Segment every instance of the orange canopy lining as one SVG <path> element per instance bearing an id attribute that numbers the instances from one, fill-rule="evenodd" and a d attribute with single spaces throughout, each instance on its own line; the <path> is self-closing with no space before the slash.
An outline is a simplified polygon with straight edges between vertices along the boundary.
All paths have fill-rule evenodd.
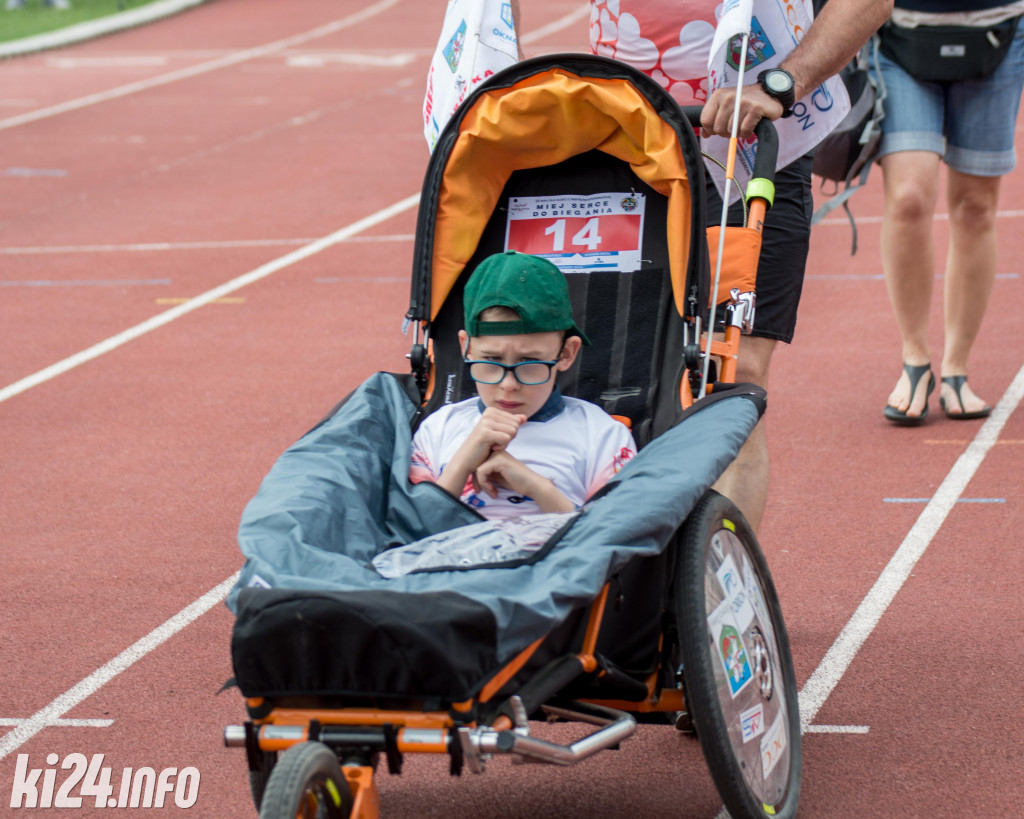
<path id="1" fill-rule="evenodd" d="M 678 136 L 627 79 L 582 78 L 561 68 L 553 68 L 482 96 L 464 117 L 444 172 L 435 222 L 430 319 L 435 316 L 472 255 L 511 174 L 517 170 L 550 166 L 595 148 L 629 163 L 638 177 L 668 198 L 667 235 L 671 277 L 677 310 L 683 315 L 687 262 L 690 243 L 691 191 Z"/>

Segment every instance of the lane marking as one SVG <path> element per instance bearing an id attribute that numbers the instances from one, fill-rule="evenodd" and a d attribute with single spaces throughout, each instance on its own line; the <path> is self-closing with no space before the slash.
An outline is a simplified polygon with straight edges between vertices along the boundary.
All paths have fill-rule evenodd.
<path id="1" fill-rule="evenodd" d="M 191 299 L 183 297 L 164 297 L 155 299 L 155 304 L 182 304 L 186 303 Z M 243 297 L 225 297 L 213 301 L 212 304 L 241 304 L 247 300 Z"/>
<path id="2" fill-rule="evenodd" d="M 965 451 L 957 460 L 881 574 L 844 627 L 799 694 L 802 728 L 806 731 L 838 683 L 929 545 L 998 438 L 1007 421 L 1024 397 L 1024 367 L 1022 367 L 1001 399 Z"/>
<path id="3" fill-rule="evenodd" d="M 955 503 L 1006 503 L 1006 498 L 958 498 Z M 888 503 L 927 503 L 932 499 L 928 498 L 883 498 L 883 502 Z"/>
<path id="4" fill-rule="evenodd" d="M 48 721 L 44 727 L 95 727 L 99 728 L 113 726 L 114 719 L 76 719 L 58 718 Z M 0 718 L 0 726 L 5 727 L 16 727 L 27 721 L 23 719 Z"/>
<path id="5" fill-rule="evenodd" d="M 963 446 L 969 442 L 964 439 L 953 440 L 935 439 L 926 439 L 923 443 L 931 445 L 943 445 L 950 444 Z M 996 442 L 996 445 L 1019 445 L 1024 444 L 1024 439 L 1002 439 Z"/>
<path id="6" fill-rule="evenodd" d="M 302 238 L 260 239 L 187 242 L 171 242 L 62 246 L 36 246 L 0 248 L 0 255 L 32 255 L 121 252 L 143 252 L 242 248 L 304 245 L 316 241 L 315 237 Z M 410 242 L 414 240 L 414 234 L 389 234 L 372 236 L 354 236 L 346 240 L 351 243 L 398 242 Z"/>
<path id="7" fill-rule="evenodd" d="M 419 202 L 420 194 L 416 193 L 329 235 L 244 274 L 103 341 L 14 383 L 0 390 L 0 403 L 118 348 L 197 309 L 224 297 L 248 285 L 261 280 L 289 266 L 305 259 L 416 206 Z"/>
<path id="8" fill-rule="evenodd" d="M 1024 210 L 1014 209 L 1016 210 L 1003 210 L 997 211 L 996 218 L 1019 218 L 1024 216 Z M 845 217 L 840 218 L 831 218 L 822 220 L 817 224 L 828 225 L 849 225 L 849 220 Z M 857 217 L 857 223 L 876 224 L 880 224 L 883 220 L 884 216 L 866 216 L 864 217 Z M 934 219 L 938 221 L 948 221 L 949 217 L 948 213 L 934 213 Z"/>
<path id="9" fill-rule="evenodd" d="M 340 31 L 362 22 L 399 4 L 403 0 L 380 0 L 363 10 L 297 35 L 263 45 L 231 53 L 223 57 L 199 64 L 75 99 L 6 119 L 0 120 L 0 131 L 87 107 L 204 74 L 278 52 Z"/>
<path id="10" fill-rule="evenodd" d="M 286 56 L 285 63 L 288 67 L 307 68 L 320 68 L 333 64 L 340 64 L 360 66 L 393 67 L 405 67 L 420 57 L 417 53 L 401 52 L 388 55 L 383 55 L 349 52 L 329 52 Z"/>
<path id="11" fill-rule="evenodd" d="M 390 283 L 401 282 L 408 283 L 410 277 L 404 276 L 354 276 L 352 277 L 327 277 L 315 279 L 315 282 L 321 284 L 328 284 L 358 282 L 367 282 Z"/>
<path id="12" fill-rule="evenodd" d="M 804 728 L 804 733 L 837 734 L 867 734 L 869 731 L 869 726 L 853 725 L 811 725 Z"/>
<path id="13" fill-rule="evenodd" d="M 90 286 L 113 287 L 136 286 L 166 286 L 172 283 L 172 279 L 143 279 L 139 280 L 70 280 L 66 281 L 54 280 L 0 281 L 0 287 L 73 287 Z"/>
<path id="14" fill-rule="evenodd" d="M 5 757 L 88 697 L 112 679 L 165 642 L 214 606 L 221 602 L 239 577 L 240 571 L 231 576 L 129 647 L 124 651 L 52 701 L 29 718 L 24 720 L 0 739 L 0 760 Z"/>
<path id="15" fill-rule="evenodd" d="M 540 28 L 523 35 L 520 39 L 523 44 L 529 44 L 541 39 L 553 33 L 557 32 L 582 19 L 590 14 L 589 5 L 585 5 Z"/>
<path id="16" fill-rule="evenodd" d="M 805 279 L 841 281 L 847 280 L 856 281 L 880 281 L 884 280 L 884 274 L 878 273 L 876 274 L 806 274 Z M 1019 273 L 996 273 L 995 279 L 1003 279 L 1016 280 L 1020 278 Z M 935 280 L 939 281 L 945 278 L 943 274 L 935 274 Z"/>
<path id="17" fill-rule="evenodd" d="M 19 167 L 9 167 L 3 173 L 4 176 L 15 177 L 44 177 L 48 178 L 61 177 L 66 177 L 70 174 L 67 170 L 61 169 L 33 168 Z"/>
<path id="18" fill-rule="evenodd" d="M 168 58 L 164 56 L 150 55 L 127 55 L 121 56 L 110 55 L 106 56 L 78 57 L 47 57 L 47 65 L 62 69 L 130 67 L 162 67 L 168 63 Z"/>

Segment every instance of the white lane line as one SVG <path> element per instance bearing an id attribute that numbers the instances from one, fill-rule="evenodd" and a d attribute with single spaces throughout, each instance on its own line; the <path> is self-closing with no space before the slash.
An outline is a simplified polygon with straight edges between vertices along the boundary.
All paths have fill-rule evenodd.
<path id="1" fill-rule="evenodd" d="M 360 11 L 306 32 L 260 46 L 232 53 L 217 59 L 79 98 L 5 119 L 0 120 L 0 130 L 14 127 L 83 108 L 207 73 L 265 56 L 332 34 L 362 22 L 397 5 L 403 0 L 380 0 Z"/>
<path id="2" fill-rule="evenodd" d="M 1019 218 L 1024 216 L 1024 210 L 1001 210 L 997 212 L 997 218 Z M 857 223 L 872 224 L 880 224 L 883 220 L 884 216 L 865 216 L 856 218 Z M 828 225 L 849 225 L 849 219 L 845 217 L 840 218 L 834 218 L 824 219 L 817 224 Z M 948 213 L 936 213 L 934 219 L 938 221 L 948 221 Z"/>
<path id="3" fill-rule="evenodd" d="M 16 281 L 0 281 L 0 287 L 82 287 L 86 286 L 107 287 L 152 286 L 166 286 L 172 283 L 172 279 L 142 279 L 138 280 L 38 280 Z"/>
<path id="4" fill-rule="evenodd" d="M 109 727 L 114 724 L 114 719 L 77 719 L 57 718 L 49 721 L 42 727 Z M 0 726 L 5 727 L 14 727 L 22 724 L 27 721 L 23 719 L 0 718 Z"/>
<path id="5" fill-rule="evenodd" d="M 120 252 L 143 252 L 243 248 L 305 245 L 314 242 L 316 238 L 282 238 L 280 239 L 259 239 L 185 242 L 157 242 L 149 243 L 55 246 L 0 247 L 0 255 L 37 255 Z M 382 242 L 386 243 L 409 242 L 414 240 L 415 234 L 388 234 L 386 235 L 362 236 L 351 236 L 347 241 L 354 243 L 367 243 Z"/>
<path id="6" fill-rule="evenodd" d="M 1005 424 L 1024 396 L 1024 367 L 1022 367 L 1008 389 L 965 451 L 956 462 L 891 559 L 800 692 L 800 707 L 802 727 L 806 731 L 842 677 L 950 513 L 989 451 L 995 444 Z"/>
<path id="7" fill-rule="evenodd" d="M 880 273 L 873 274 L 806 274 L 804 279 L 813 280 L 848 281 L 884 281 L 884 274 Z M 995 279 L 1008 279 L 1015 280 L 1021 277 L 1019 273 L 996 273 Z M 944 279 L 944 274 L 936 274 L 935 280 L 940 281 Z"/>
<path id="8" fill-rule="evenodd" d="M 367 66 L 390 67 L 404 67 L 419 58 L 419 54 L 412 52 L 404 52 L 382 55 L 353 52 L 334 52 L 328 53 L 299 54 L 286 57 L 285 62 L 289 67 L 306 68 L 321 68 L 334 64 L 353 65 L 363 67 Z"/>
<path id="9" fill-rule="evenodd" d="M 867 734 L 869 731 L 869 726 L 853 725 L 812 725 L 803 730 L 807 733 L 836 734 Z"/>
<path id="10" fill-rule="evenodd" d="M 588 5 L 585 5 L 572 12 L 540 28 L 522 35 L 521 40 L 522 44 L 529 44 L 565 28 L 590 14 L 590 9 Z"/>
<path id="11" fill-rule="evenodd" d="M 128 55 L 121 56 L 117 55 L 102 56 L 86 57 L 51 57 L 47 59 L 47 65 L 55 68 L 66 69 L 95 68 L 150 67 L 164 67 L 168 62 L 167 56 Z"/>
<path id="12" fill-rule="evenodd" d="M 333 233 L 210 290 L 99 343 L 16 382 L 0 390 L 0 403 L 113 350 L 185 315 L 326 249 L 417 205 L 421 196 L 417 193 Z"/>
<path id="13" fill-rule="evenodd" d="M 0 760 L 5 757 L 95 692 L 112 679 L 165 642 L 224 599 L 241 574 L 237 572 L 155 629 L 51 702 L 5 735 L 0 740 Z"/>

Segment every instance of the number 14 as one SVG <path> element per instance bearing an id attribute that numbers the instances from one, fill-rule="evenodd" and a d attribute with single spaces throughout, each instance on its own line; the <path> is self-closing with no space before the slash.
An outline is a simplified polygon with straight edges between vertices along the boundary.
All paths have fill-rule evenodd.
<path id="1" fill-rule="evenodd" d="M 585 246 L 591 251 L 595 251 L 602 241 L 598 228 L 599 218 L 595 217 L 588 220 L 584 225 L 572 238 L 572 246 Z M 565 246 L 566 219 L 559 219 L 550 225 L 545 231 L 545 235 L 553 235 L 553 252 L 564 252 Z"/>

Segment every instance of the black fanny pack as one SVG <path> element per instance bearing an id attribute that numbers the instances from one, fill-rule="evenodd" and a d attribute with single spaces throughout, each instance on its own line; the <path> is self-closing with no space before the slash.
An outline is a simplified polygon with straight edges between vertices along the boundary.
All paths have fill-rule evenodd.
<path id="1" fill-rule="evenodd" d="M 887 23 L 880 31 L 880 51 L 918 80 L 933 82 L 945 82 L 983 79 L 993 73 L 1005 57 L 1014 38 L 1019 18 L 1014 17 L 992 28 L 957 26 L 921 26 L 906 28 Z"/>

